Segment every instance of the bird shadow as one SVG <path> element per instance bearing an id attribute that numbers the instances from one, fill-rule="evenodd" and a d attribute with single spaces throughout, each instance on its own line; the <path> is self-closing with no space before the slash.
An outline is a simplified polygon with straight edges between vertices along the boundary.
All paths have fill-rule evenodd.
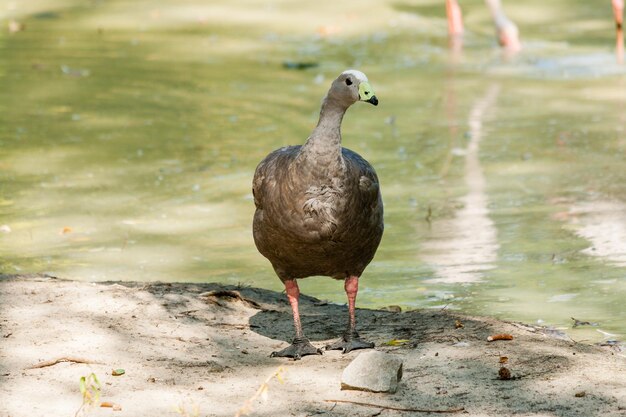
<path id="1" fill-rule="evenodd" d="M 410 339 L 427 332 L 428 327 L 432 324 L 429 318 L 433 312 L 427 310 L 413 311 L 409 314 L 383 310 L 367 309 L 356 309 L 357 330 L 363 340 L 374 342 L 377 347 L 393 339 Z M 291 342 L 294 335 L 294 329 L 292 313 L 286 298 L 277 300 L 275 292 L 256 288 L 241 290 L 242 297 L 250 299 L 257 303 L 259 311 L 249 318 L 249 325 L 252 331 L 266 337 L 276 340 Z M 300 317 L 304 333 L 308 339 L 314 342 L 326 342 L 340 337 L 348 326 L 349 315 L 347 305 L 343 305 L 326 302 L 310 296 L 301 295 L 299 302 Z"/>
<path id="2" fill-rule="evenodd" d="M 346 305 L 331 304 L 306 295 L 301 295 L 299 301 L 300 318 L 305 335 L 312 341 L 323 341 L 332 339 L 341 335 L 347 326 L 348 320 L 348 310 Z M 259 312 L 253 315 L 249 320 L 250 326 L 256 333 L 275 340 L 291 341 L 294 335 L 294 329 L 292 312 L 286 298 L 277 300 L 275 292 L 255 288 L 251 298 L 259 304 Z M 249 297 L 248 291 L 242 290 L 242 296 Z M 362 311 L 358 310 L 357 315 Z"/>

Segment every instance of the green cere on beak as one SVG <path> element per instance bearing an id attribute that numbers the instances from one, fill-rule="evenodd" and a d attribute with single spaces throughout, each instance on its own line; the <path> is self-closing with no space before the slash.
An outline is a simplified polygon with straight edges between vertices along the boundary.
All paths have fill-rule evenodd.
<path id="1" fill-rule="evenodd" d="M 378 105 L 378 100 L 373 91 L 372 86 L 367 82 L 361 82 L 359 86 L 359 99 L 366 102 L 370 103 L 374 105 Z"/>
<path id="2" fill-rule="evenodd" d="M 361 82 L 359 86 L 359 99 L 362 101 L 368 101 L 373 95 L 374 97 L 374 93 L 372 88 L 368 82 Z"/>

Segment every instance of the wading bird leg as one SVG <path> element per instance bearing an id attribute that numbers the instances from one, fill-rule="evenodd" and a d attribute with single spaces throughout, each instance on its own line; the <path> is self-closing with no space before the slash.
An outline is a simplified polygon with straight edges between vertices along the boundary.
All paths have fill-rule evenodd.
<path id="1" fill-rule="evenodd" d="M 622 29 L 623 22 L 624 0 L 612 0 L 612 5 L 616 23 L 617 30 Z"/>
<path id="2" fill-rule="evenodd" d="M 522 46 L 519 37 L 519 31 L 515 23 L 508 18 L 505 13 L 500 0 L 484 0 L 490 11 L 496 28 L 498 43 L 509 52 L 517 52 L 521 50 Z"/>
<path id="3" fill-rule="evenodd" d="M 617 59 L 619 63 L 624 63 L 624 47 L 623 24 L 624 0 L 612 0 L 612 4 L 614 16 L 616 24 L 616 49 Z"/>
<path id="4" fill-rule="evenodd" d="M 462 12 L 457 0 L 446 0 L 446 10 L 448 25 L 448 32 L 451 37 L 461 36 L 464 31 L 463 23 Z"/>

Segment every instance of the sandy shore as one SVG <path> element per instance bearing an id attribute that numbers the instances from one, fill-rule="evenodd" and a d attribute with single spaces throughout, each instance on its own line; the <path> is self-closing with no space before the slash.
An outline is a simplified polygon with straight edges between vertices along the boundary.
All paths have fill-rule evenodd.
<path id="1" fill-rule="evenodd" d="M 238 288 L 212 284 L 85 283 L 38 276 L 0 276 L 0 416 L 73 416 L 82 404 L 79 379 L 95 372 L 101 382 L 101 399 L 121 407 L 117 412 L 110 408 L 83 409 L 83 415 L 146 416 L 233 416 L 269 377 L 265 399 L 252 400 L 250 416 L 348 416 L 443 415 L 429 412 L 399 411 L 390 408 L 433 410 L 464 409 L 447 415 L 482 416 L 626 416 L 626 358 L 620 348 L 583 345 L 537 327 L 435 310 L 400 312 L 361 310 L 357 312 L 361 336 L 376 343 L 376 349 L 400 356 L 404 363 L 404 376 L 395 395 L 340 390 L 341 372 L 359 351 L 343 355 L 338 350 L 296 361 L 268 357 L 271 352 L 287 345 L 292 336 L 291 314 L 283 294 L 256 288 Z M 314 344 L 320 347 L 343 332 L 347 312 L 345 307 L 302 296 L 303 327 Z M 488 335 L 510 333 L 514 340 L 487 342 Z M 498 379 L 503 356 L 513 379 Z M 394 347 L 383 345 L 393 339 L 407 341 Z M 329 401 L 338 400 L 375 404 L 380 407 Z M 124 369 L 124 375 L 112 376 L 112 369 Z M 272 375 L 279 370 L 284 383 Z"/>

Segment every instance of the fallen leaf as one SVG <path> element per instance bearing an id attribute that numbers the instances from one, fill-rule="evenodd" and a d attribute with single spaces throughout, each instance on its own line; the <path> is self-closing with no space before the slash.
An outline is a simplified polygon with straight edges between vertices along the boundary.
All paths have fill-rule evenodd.
<path id="1" fill-rule="evenodd" d="M 100 403 L 100 407 L 107 408 L 111 408 L 115 411 L 121 411 L 122 409 L 122 408 L 119 404 L 111 402 L 106 401 Z"/>
<path id="2" fill-rule="evenodd" d="M 508 357 L 504 356 L 501 356 L 499 359 L 499 363 L 504 364 L 508 362 Z"/>
<path id="3" fill-rule="evenodd" d="M 61 232 L 62 235 L 67 234 L 72 232 L 72 228 L 67 226 L 63 228 Z"/>
<path id="4" fill-rule="evenodd" d="M 111 375 L 114 376 L 120 376 L 125 374 L 125 370 L 120 368 L 121 369 L 114 369 L 111 371 Z"/>
<path id="5" fill-rule="evenodd" d="M 487 340 L 488 341 L 490 342 L 498 340 L 512 340 L 513 338 L 513 336 L 509 334 L 497 334 L 488 337 Z"/>
<path id="6" fill-rule="evenodd" d="M 389 341 L 382 344 L 386 346 L 398 346 L 403 345 L 409 342 L 411 340 L 405 339 L 393 339 Z"/>
<path id="7" fill-rule="evenodd" d="M 575 397 L 579 398 L 584 397 L 586 396 L 586 392 L 585 391 L 582 391 L 575 393 Z"/>
<path id="8" fill-rule="evenodd" d="M 456 329 L 463 328 L 464 328 L 464 324 L 459 320 L 455 320 L 455 327 Z"/>

